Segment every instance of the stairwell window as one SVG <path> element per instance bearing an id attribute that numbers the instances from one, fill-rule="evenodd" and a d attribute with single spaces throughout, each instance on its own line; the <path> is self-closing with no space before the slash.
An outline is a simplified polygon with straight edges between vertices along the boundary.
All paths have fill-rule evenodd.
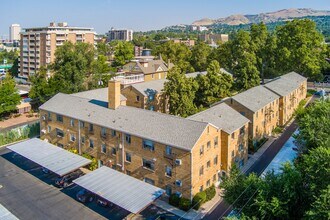
<path id="1" fill-rule="evenodd" d="M 101 147 L 101 152 L 105 154 L 106 154 L 106 150 L 107 152 L 106 148 L 106 144 L 102 144 Z"/>
<path id="2" fill-rule="evenodd" d="M 74 127 L 74 119 L 70 119 L 70 126 L 73 127 Z"/>
<path id="3" fill-rule="evenodd" d="M 125 136 L 126 143 L 130 144 L 131 142 L 131 135 L 127 134 Z"/>
<path id="4" fill-rule="evenodd" d="M 79 124 L 80 128 L 84 128 L 85 127 L 85 123 L 82 121 L 80 121 Z"/>
<path id="5" fill-rule="evenodd" d="M 165 149 L 166 155 L 172 155 L 172 147 L 170 146 L 166 146 L 166 151 Z"/>
<path id="6" fill-rule="evenodd" d="M 148 149 L 146 150 L 154 151 L 154 143 L 152 141 L 148 140 L 143 140 L 143 149 Z"/>
<path id="7" fill-rule="evenodd" d="M 208 141 L 207 144 L 207 149 L 210 149 L 211 147 L 211 141 Z"/>
<path id="8" fill-rule="evenodd" d="M 199 176 L 202 176 L 204 173 L 204 167 L 203 164 L 200 168 L 199 172 Z"/>
<path id="9" fill-rule="evenodd" d="M 218 163 L 218 154 L 214 159 L 214 165 L 217 165 Z"/>
<path id="10" fill-rule="evenodd" d="M 208 161 L 207 162 L 207 168 L 210 168 L 211 164 L 210 160 Z"/>
<path id="11" fill-rule="evenodd" d="M 48 112 L 48 120 L 51 121 L 52 119 L 51 114 L 52 113 Z"/>
<path id="12" fill-rule="evenodd" d="M 94 128 L 93 129 L 93 124 L 89 124 L 89 132 L 93 132 Z"/>
<path id="13" fill-rule="evenodd" d="M 94 148 L 94 140 L 90 139 L 89 142 L 89 146 L 90 148 Z"/>
<path id="14" fill-rule="evenodd" d="M 106 137 L 106 128 L 102 127 L 101 130 L 101 135 L 102 137 Z"/>
<path id="15" fill-rule="evenodd" d="M 172 167 L 168 166 L 165 166 L 165 175 L 169 177 L 172 177 Z"/>
<path id="16" fill-rule="evenodd" d="M 81 143 L 84 144 L 85 144 L 85 137 L 83 135 L 81 138 Z"/>
<path id="17" fill-rule="evenodd" d="M 204 146 L 203 144 L 200 148 L 200 155 L 203 155 L 204 153 Z"/>
<path id="18" fill-rule="evenodd" d="M 131 154 L 127 152 L 125 154 L 125 161 L 127 162 L 131 162 Z"/>
<path id="19" fill-rule="evenodd" d="M 245 132 L 245 126 L 243 126 L 240 130 L 240 135 L 243 135 Z"/>
<path id="20" fill-rule="evenodd" d="M 116 148 L 112 147 L 114 148 L 111 148 L 111 153 L 112 155 L 116 155 Z"/>
<path id="21" fill-rule="evenodd" d="M 214 140 L 214 146 L 215 148 L 218 147 L 218 137 L 215 137 Z"/>
<path id="22" fill-rule="evenodd" d="M 111 133 L 113 137 L 116 136 L 116 131 L 115 130 L 111 130 Z"/>

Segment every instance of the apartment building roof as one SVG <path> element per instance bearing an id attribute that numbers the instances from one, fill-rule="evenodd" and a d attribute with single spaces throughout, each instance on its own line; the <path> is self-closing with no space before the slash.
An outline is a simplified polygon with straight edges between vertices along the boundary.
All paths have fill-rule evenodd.
<path id="1" fill-rule="evenodd" d="M 194 72 L 185 74 L 186 76 L 186 77 L 190 78 L 194 78 L 198 76 L 199 75 L 206 75 L 207 73 L 207 71 L 204 71 L 200 72 Z M 220 70 L 221 72 L 229 75 L 232 76 L 232 74 L 228 72 L 228 71 L 223 68 L 220 68 Z"/>
<path id="2" fill-rule="evenodd" d="M 148 74 L 158 72 L 156 71 L 160 68 L 159 67 L 163 70 L 161 71 L 168 71 L 168 69 L 163 60 L 149 60 L 148 62 L 148 66 L 144 66 L 139 62 L 137 62 L 137 63 L 139 67 L 142 71 L 144 74 Z"/>
<path id="3" fill-rule="evenodd" d="M 254 112 L 255 112 L 272 102 L 279 98 L 279 96 L 278 95 L 262 86 L 257 86 L 231 97 L 231 98 L 247 108 Z"/>
<path id="4" fill-rule="evenodd" d="M 151 89 L 157 91 L 159 94 L 164 88 L 164 83 L 168 80 L 162 79 L 158 80 L 154 80 L 146 82 L 138 83 L 130 85 L 142 94 L 146 96 L 149 95 L 146 92 L 147 89 Z"/>
<path id="5" fill-rule="evenodd" d="M 104 102 L 108 102 L 108 88 L 99 88 L 101 89 L 97 89 L 85 91 L 77 93 L 71 94 L 72 95 L 77 97 L 86 98 L 92 100 L 92 99 Z M 121 101 L 125 101 L 128 99 L 123 95 L 121 93 L 121 98 L 120 96 Z"/>
<path id="6" fill-rule="evenodd" d="M 227 133 L 230 134 L 239 129 L 246 124 L 249 120 L 231 107 L 229 106 L 225 103 L 221 103 L 219 104 L 214 106 L 204 111 L 198 113 L 187 118 L 193 120 L 194 120 L 211 123 L 212 124 L 218 127 Z"/>
<path id="7" fill-rule="evenodd" d="M 299 74 L 294 72 L 290 72 L 290 73 L 283 75 L 278 78 L 271 81 L 265 84 L 264 86 L 277 94 L 281 96 L 285 96 L 289 94 L 300 86 L 302 82 L 306 81 L 307 79 Z"/>
<path id="8" fill-rule="evenodd" d="M 76 96 L 59 93 L 41 106 L 39 109 L 59 114 L 76 119 L 122 132 L 150 140 L 190 151 L 207 127 L 209 123 L 189 120 L 179 117 L 127 106 L 120 106 L 115 110 L 100 106 L 95 104 L 89 99 L 78 97 Z"/>

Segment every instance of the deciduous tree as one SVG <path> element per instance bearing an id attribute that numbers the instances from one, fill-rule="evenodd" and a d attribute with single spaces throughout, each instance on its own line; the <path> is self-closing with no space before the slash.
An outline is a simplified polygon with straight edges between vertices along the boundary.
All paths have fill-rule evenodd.
<path id="1" fill-rule="evenodd" d="M 14 112 L 12 111 L 16 110 L 16 106 L 20 103 L 21 98 L 16 88 L 15 87 L 15 82 L 9 74 L 7 74 L 5 78 L 2 80 L 0 80 L 0 116 L 2 116 L 7 113 Z"/>

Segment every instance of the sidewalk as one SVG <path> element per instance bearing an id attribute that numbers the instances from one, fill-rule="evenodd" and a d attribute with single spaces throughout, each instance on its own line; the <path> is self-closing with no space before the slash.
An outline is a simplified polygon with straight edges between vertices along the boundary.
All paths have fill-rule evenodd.
<path id="1" fill-rule="evenodd" d="M 183 219 L 192 219 L 196 220 L 203 219 L 204 216 L 216 205 L 222 201 L 221 192 L 222 190 L 216 187 L 216 196 L 211 200 L 203 204 L 199 210 L 198 211 L 193 209 L 192 209 L 187 212 L 186 212 L 175 207 L 166 202 L 159 199 L 154 202 L 154 205 L 166 211 L 174 214 L 178 216 Z"/>

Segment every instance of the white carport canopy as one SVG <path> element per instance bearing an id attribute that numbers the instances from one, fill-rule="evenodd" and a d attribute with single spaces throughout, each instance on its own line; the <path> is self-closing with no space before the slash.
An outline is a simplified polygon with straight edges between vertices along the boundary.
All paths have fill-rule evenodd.
<path id="1" fill-rule="evenodd" d="M 91 160 L 70 152 L 61 148 L 44 141 L 37 138 L 34 138 L 29 140 L 18 143 L 7 147 L 9 149 L 36 163 L 61 176 L 65 175 L 91 163 Z"/>
<path id="2" fill-rule="evenodd" d="M 108 167 L 104 166 L 79 178 L 73 181 L 73 182 L 82 187 L 121 207 L 134 214 L 138 213 L 150 204 L 164 193 L 164 190 L 122 173 Z"/>

